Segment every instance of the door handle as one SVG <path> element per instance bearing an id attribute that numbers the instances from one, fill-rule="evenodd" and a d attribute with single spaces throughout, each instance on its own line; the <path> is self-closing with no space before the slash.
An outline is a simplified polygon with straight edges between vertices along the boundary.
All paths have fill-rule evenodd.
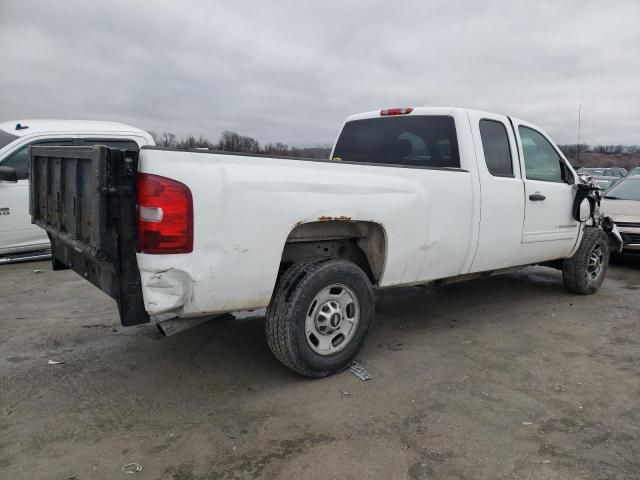
<path id="1" fill-rule="evenodd" d="M 535 193 L 528 196 L 531 201 L 542 201 L 546 199 L 546 197 L 538 192 Z"/>

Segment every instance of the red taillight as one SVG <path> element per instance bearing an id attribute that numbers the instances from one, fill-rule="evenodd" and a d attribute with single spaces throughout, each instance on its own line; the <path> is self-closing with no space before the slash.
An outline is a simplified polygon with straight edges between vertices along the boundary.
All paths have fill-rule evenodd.
<path id="1" fill-rule="evenodd" d="M 411 107 L 407 107 L 403 108 L 394 108 L 382 110 L 380 111 L 380 115 L 383 116 L 402 115 L 411 113 L 414 109 Z"/>
<path id="2" fill-rule="evenodd" d="M 187 186 L 177 181 L 153 174 L 137 173 L 137 247 L 139 252 L 153 254 L 191 253 L 193 249 L 193 206 L 191 192 Z"/>

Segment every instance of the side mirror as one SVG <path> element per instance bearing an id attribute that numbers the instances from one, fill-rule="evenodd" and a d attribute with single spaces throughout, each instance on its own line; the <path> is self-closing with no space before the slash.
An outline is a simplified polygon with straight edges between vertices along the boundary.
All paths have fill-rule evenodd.
<path id="1" fill-rule="evenodd" d="M 579 209 L 579 218 L 580 222 L 586 222 L 591 216 L 591 205 L 588 199 L 584 197 L 580 204 Z"/>
<path id="2" fill-rule="evenodd" d="M 17 174 L 16 170 L 14 168 L 5 166 L 0 166 L 0 182 L 10 182 L 15 183 L 18 181 Z"/>

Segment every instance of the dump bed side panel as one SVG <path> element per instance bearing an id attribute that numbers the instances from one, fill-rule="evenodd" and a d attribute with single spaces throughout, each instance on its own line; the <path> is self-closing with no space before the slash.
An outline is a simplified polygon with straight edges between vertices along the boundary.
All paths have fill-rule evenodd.
<path id="1" fill-rule="evenodd" d="M 137 168 L 137 152 L 113 149 L 102 146 L 86 147 L 36 147 L 30 147 L 30 210 L 33 222 L 46 230 L 51 241 L 54 270 L 71 268 L 117 301 L 122 323 L 126 326 L 148 322 L 149 318 L 144 309 L 139 273 L 136 261 L 135 176 Z"/>

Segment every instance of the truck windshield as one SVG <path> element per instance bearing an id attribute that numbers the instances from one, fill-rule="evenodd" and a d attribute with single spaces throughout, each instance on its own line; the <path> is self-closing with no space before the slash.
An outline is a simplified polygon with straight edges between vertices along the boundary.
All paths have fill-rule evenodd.
<path id="1" fill-rule="evenodd" d="M 357 120 L 346 123 L 336 144 L 332 160 L 377 164 L 384 164 L 421 167 L 447 167 L 460 168 L 460 162 L 454 118 L 447 116 L 416 116 L 398 116 Z"/>
<path id="2" fill-rule="evenodd" d="M 0 130 L 0 149 L 4 148 L 6 146 L 11 143 L 18 138 L 18 137 L 7 132 L 1 129 Z"/>
<path id="3" fill-rule="evenodd" d="M 631 200 L 640 201 L 640 177 L 633 178 L 629 178 L 619 182 L 608 190 L 605 195 L 605 198 L 615 200 Z"/>

